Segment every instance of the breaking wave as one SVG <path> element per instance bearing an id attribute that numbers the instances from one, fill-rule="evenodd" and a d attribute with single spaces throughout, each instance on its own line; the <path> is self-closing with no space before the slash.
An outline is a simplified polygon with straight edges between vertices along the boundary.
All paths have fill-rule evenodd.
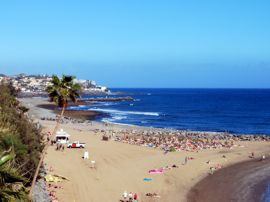
<path id="1" fill-rule="evenodd" d="M 96 111 L 108 113 L 117 114 L 126 115 L 130 114 L 134 115 L 138 115 L 153 116 L 159 116 L 159 113 L 155 112 L 148 112 L 132 111 L 123 111 L 111 109 L 107 109 L 95 108 L 88 108 L 88 110 L 92 111 Z"/>

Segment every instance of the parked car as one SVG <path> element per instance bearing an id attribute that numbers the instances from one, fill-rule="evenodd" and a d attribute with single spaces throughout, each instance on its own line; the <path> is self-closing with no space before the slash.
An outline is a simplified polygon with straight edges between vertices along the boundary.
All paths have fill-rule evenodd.
<path id="1" fill-rule="evenodd" d="M 85 143 L 81 143 L 78 141 L 74 141 L 74 142 L 67 145 L 67 148 L 85 148 Z"/>

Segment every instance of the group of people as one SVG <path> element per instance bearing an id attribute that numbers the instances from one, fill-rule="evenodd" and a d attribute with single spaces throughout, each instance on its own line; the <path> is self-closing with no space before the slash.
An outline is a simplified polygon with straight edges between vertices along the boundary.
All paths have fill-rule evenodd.
<path id="1" fill-rule="evenodd" d="M 62 186 L 55 185 L 48 183 L 47 188 L 47 190 L 49 194 L 49 196 L 52 202 L 57 202 L 59 201 L 56 195 L 56 189 L 62 189 Z"/>
<path id="2" fill-rule="evenodd" d="M 139 201 L 138 194 L 136 193 L 131 193 L 133 192 L 127 193 L 127 191 L 125 191 L 122 195 L 122 199 L 120 199 L 120 202 L 137 202 Z M 157 193 L 153 192 L 155 193 L 146 193 L 145 195 L 146 197 L 155 198 L 160 198 L 160 197 Z"/>
<path id="3" fill-rule="evenodd" d="M 173 151 L 186 151 L 197 152 L 204 149 L 232 148 L 235 144 L 236 141 L 270 141 L 270 137 L 266 136 L 244 135 L 234 135 L 227 133 L 220 133 L 200 132 L 180 131 L 176 130 L 154 129 L 142 129 L 139 128 L 137 129 L 108 130 L 103 132 L 103 135 L 107 135 L 116 141 L 130 144 L 163 149 L 165 153 Z"/>
<path id="4" fill-rule="evenodd" d="M 58 151 L 64 151 L 65 147 L 65 144 L 64 144 L 60 142 L 56 142 L 56 140 L 52 138 L 50 137 L 52 137 L 52 133 L 50 132 L 51 131 L 47 132 L 47 142 L 50 143 L 51 146 L 57 145 L 56 146 L 55 150 Z"/>
<path id="5" fill-rule="evenodd" d="M 64 151 L 65 147 L 65 144 L 64 144 L 60 142 L 55 142 L 57 141 L 53 139 L 52 138 L 50 142 L 51 146 L 52 146 L 56 145 L 55 150 L 58 151 Z"/>
<path id="6" fill-rule="evenodd" d="M 59 151 L 64 151 L 65 148 L 65 144 L 60 143 L 56 143 L 56 150 Z"/>
<path id="7" fill-rule="evenodd" d="M 200 150 L 207 149 L 227 148 L 231 148 L 235 145 L 233 140 L 221 140 L 216 138 L 210 137 L 201 138 L 199 137 L 185 137 L 178 135 L 171 135 L 157 134 L 153 135 L 133 134 L 126 134 L 121 136 L 117 136 L 114 141 L 119 141 L 125 143 L 155 148 L 159 148 L 163 150 L 164 150 L 165 154 L 168 152 L 177 151 L 187 151 L 196 152 Z"/>
<path id="8" fill-rule="evenodd" d="M 122 195 L 122 199 L 120 199 L 120 202 L 138 202 L 139 198 L 138 200 L 138 196 L 137 193 L 131 193 L 133 192 L 128 193 L 126 190 Z"/>

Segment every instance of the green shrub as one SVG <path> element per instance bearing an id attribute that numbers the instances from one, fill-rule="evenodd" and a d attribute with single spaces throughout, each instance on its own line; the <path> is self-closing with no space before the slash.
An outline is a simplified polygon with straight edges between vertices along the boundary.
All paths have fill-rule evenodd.
<path id="1" fill-rule="evenodd" d="M 27 117 L 26 113 L 28 109 L 20 105 L 19 101 L 15 97 L 17 92 L 12 86 L 11 84 L 0 83 L 0 154 L 5 151 L 9 150 L 11 147 L 15 157 L 12 162 L 12 169 L 15 169 L 18 175 L 22 175 L 26 179 L 23 185 L 28 186 L 32 178 L 40 158 L 40 155 L 44 147 L 40 129 L 38 129 L 34 123 Z"/>

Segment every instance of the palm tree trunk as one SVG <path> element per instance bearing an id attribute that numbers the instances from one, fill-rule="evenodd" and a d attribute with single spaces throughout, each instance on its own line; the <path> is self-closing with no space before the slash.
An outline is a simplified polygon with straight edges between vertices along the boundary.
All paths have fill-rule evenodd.
<path id="1" fill-rule="evenodd" d="M 62 109 L 59 119 L 58 119 L 55 127 L 52 133 L 52 136 L 55 134 L 58 128 L 63 117 L 66 106 L 66 104 L 64 104 L 62 108 Z"/>
<path id="2" fill-rule="evenodd" d="M 48 142 L 46 143 L 41 155 L 41 158 L 40 159 L 37 167 L 32 181 L 31 186 L 29 193 L 29 198 L 32 199 L 33 195 L 33 189 L 36 182 L 37 177 L 39 173 L 40 169 L 41 166 L 45 156 L 51 140 L 54 136 L 60 124 L 60 122 L 64 114 L 65 108 L 66 108 L 66 104 L 64 104 L 62 108 L 61 114 L 60 115 L 57 121 L 56 126 L 55 126 L 51 136 L 50 137 Z"/>

